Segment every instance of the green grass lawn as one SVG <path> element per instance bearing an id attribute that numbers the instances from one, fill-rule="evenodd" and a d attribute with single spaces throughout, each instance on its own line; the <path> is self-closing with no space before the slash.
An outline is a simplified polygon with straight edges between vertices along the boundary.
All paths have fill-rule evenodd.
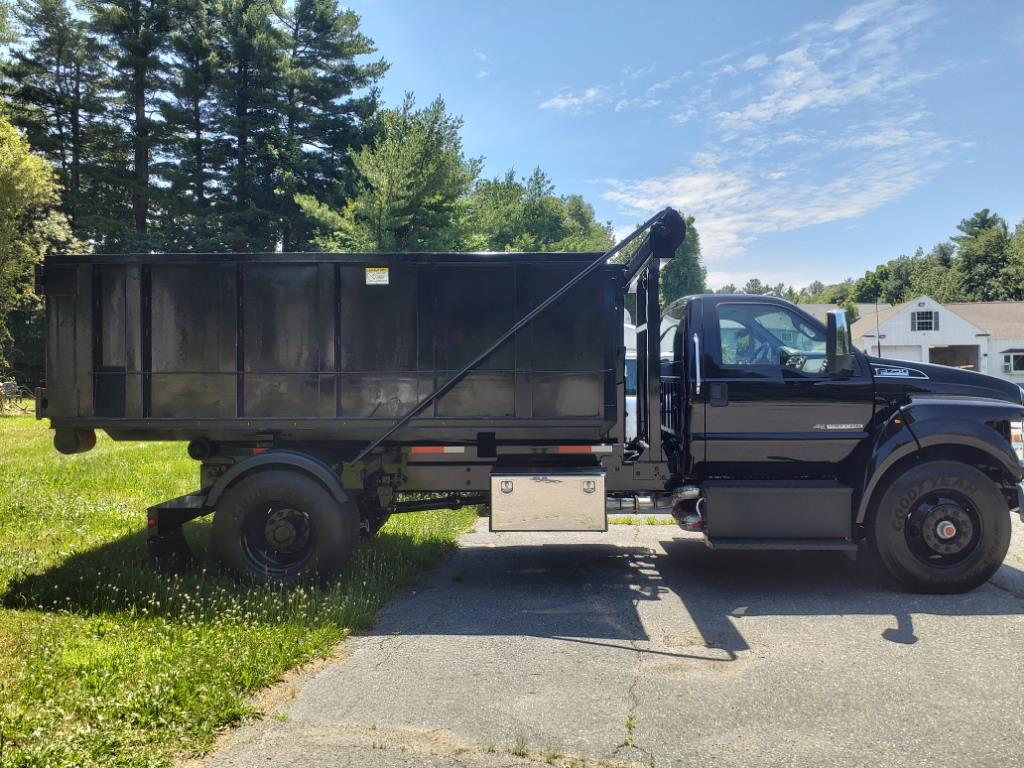
<path id="1" fill-rule="evenodd" d="M 661 514 L 651 514 L 647 515 L 635 515 L 609 516 L 608 520 L 609 524 L 616 525 L 676 525 L 676 521 L 669 515 Z"/>
<path id="2" fill-rule="evenodd" d="M 218 729 L 253 713 L 247 694 L 278 679 L 282 671 L 325 653 L 350 631 L 369 627 L 379 606 L 413 577 L 454 546 L 456 536 L 476 519 L 474 509 L 397 515 L 375 539 L 360 546 L 353 566 L 331 588 L 287 590 L 242 586 L 219 574 L 206 549 L 208 521 L 195 521 L 185 530 L 203 565 L 182 578 L 161 578 L 149 568 L 145 554 L 145 507 L 195 489 L 198 469 L 180 444 L 115 443 L 101 436 L 96 450 L 76 456 L 61 456 L 52 447 L 50 430 L 30 416 L 0 416 L 0 766 L 163 766 L 178 756 L 207 750 Z"/>

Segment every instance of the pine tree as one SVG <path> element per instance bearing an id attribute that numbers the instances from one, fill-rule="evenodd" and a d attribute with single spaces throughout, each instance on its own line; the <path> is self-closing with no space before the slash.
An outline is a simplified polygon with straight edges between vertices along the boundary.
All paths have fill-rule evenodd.
<path id="1" fill-rule="evenodd" d="M 274 0 L 221 0 L 218 6 L 218 20 L 221 30 L 215 49 L 218 65 L 214 80 L 215 91 L 214 126 L 218 137 L 216 162 L 223 176 L 221 213 L 222 233 L 226 246 L 234 250 L 275 250 L 281 235 L 281 202 L 278 190 L 280 179 L 279 169 L 282 130 L 283 53 L 285 49 L 284 35 L 271 19 L 282 12 Z"/>
<path id="2" fill-rule="evenodd" d="M 314 195 L 323 203 L 339 208 L 354 189 L 355 180 L 351 152 L 365 144 L 369 134 L 367 123 L 378 108 L 378 93 L 374 85 L 388 68 L 383 59 L 364 64 L 357 59 L 375 53 L 373 42 L 359 31 L 359 17 L 354 11 L 341 9 L 336 0 L 296 0 L 293 11 L 282 16 L 286 48 L 283 73 L 284 143 L 282 158 L 282 188 L 283 246 L 286 251 L 307 247 L 312 241 L 312 229 L 294 199 L 296 194 Z"/>
<path id="3" fill-rule="evenodd" d="M 65 0 L 24 0 L 19 7 L 17 17 L 22 33 L 21 45 L 13 50 L 10 62 L 3 67 L 4 90 L 8 93 L 9 108 L 14 123 L 26 132 L 33 150 L 42 154 L 58 170 L 58 180 L 63 192 L 62 207 L 77 231 L 85 229 L 82 220 L 88 215 L 89 195 L 83 184 L 83 170 L 87 164 L 90 124 L 104 112 L 100 88 L 103 78 L 97 42 L 89 35 L 85 24 L 74 16 Z"/>
<path id="4" fill-rule="evenodd" d="M 298 195 L 297 199 L 304 212 L 317 222 L 322 234 L 317 242 L 323 248 L 380 251 L 398 250 L 421 251 L 458 249 L 462 236 L 458 214 L 479 172 L 479 160 L 465 158 L 460 135 L 462 119 L 447 113 L 442 98 L 437 98 L 426 108 L 416 109 L 413 95 L 407 94 L 401 108 L 381 111 L 378 134 L 372 144 L 355 152 L 353 160 L 361 176 L 358 193 L 339 212 L 311 196 Z"/>
<path id="5" fill-rule="evenodd" d="M 172 7 L 172 30 L 169 44 L 170 54 L 164 86 L 166 94 L 159 106 L 162 122 L 159 145 L 161 157 L 154 168 L 167 183 L 160 197 L 160 214 L 166 221 L 161 227 L 163 247 L 175 250 L 215 250 L 220 247 L 221 235 L 217 226 L 213 205 L 216 199 L 216 178 L 212 167 L 214 106 L 213 86 L 216 68 L 215 46 L 217 33 L 211 0 L 178 0 Z"/>
<path id="6" fill-rule="evenodd" d="M 128 110 L 126 117 L 132 149 L 132 176 L 130 187 L 133 226 L 141 245 L 147 244 L 150 193 L 150 164 L 153 139 L 153 125 L 149 114 L 154 107 L 160 68 L 160 54 L 165 44 L 170 20 L 170 0 L 91 0 L 93 27 L 109 41 L 116 73 L 115 84 Z"/>

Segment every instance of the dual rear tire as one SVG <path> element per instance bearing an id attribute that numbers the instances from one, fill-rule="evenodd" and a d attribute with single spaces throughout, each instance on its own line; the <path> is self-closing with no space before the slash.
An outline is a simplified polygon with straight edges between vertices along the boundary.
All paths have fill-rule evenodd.
<path id="1" fill-rule="evenodd" d="M 867 533 L 873 550 L 884 569 L 902 586 L 913 591 L 931 593 L 953 593 L 971 590 L 986 582 L 999 568 L 1009 548 L 1011 522 L 1006 501 L 999 486 L 978 469 L 960 462 L 930 461 L 915 467 L 890 482 L 867 519 Z"/>

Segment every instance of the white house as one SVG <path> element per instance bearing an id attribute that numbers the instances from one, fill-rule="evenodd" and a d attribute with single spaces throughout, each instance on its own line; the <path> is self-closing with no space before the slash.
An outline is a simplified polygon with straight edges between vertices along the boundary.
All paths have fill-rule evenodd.
<path id="1" fill-rule="evenodd" d="M 900 360 L 928 362 L 974 370 L 1024 384 L 1024 302 L 987 302 L 942 304 L 924 295 L 900 305 L 882 308 L 876 314 L 873 307 L 867 307 L 851 327 L 855 345 L 868 354 Z"/>
<path id="2" fill-rule="evenodd" d="M 811 315 L 823 324 L 827 322 L 827 313 L 843 307 L 836 304 L 808 303 L 800 303 L 799 308 Z M 864 303 L 856 303 L 857 313 L 858 317 L 870 312 L 876 311 L 876 304 Z M 893 305 L 884 303 L 877 305 L 877 310 L 888 309 Z"/>

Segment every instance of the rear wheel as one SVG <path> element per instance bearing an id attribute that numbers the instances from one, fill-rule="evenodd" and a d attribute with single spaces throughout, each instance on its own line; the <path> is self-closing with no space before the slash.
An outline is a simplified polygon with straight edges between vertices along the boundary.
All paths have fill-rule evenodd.
<path id="1" fill-rule="evenodd" d="M 902 585 L 915 591 L 946 593 L 967 591 L 981 585 L 993 575 L 1005 557 L 1010 541 L 1010 517 L 1001 491 L 992 480 L 975 468 L 958 462 L 934 461 L 915 467 L 893 481 L 886 490 L 868 522 L 874 548 L 883 566 Z"/>
<path id="2" fill-rule="evenodd" d="M 351 558 L 359 536 L 359 513 L 353 502 L 339 503 L 320 483 L 301 472 L 285 470 L 272 470 L 255 473 L 244 478 L 226 492 L 214 516 L 212 535 L 215 547 L 225 565 L 238 576 L 260 583 L 299 584 L 330 577 L 339 571 Z"/>

